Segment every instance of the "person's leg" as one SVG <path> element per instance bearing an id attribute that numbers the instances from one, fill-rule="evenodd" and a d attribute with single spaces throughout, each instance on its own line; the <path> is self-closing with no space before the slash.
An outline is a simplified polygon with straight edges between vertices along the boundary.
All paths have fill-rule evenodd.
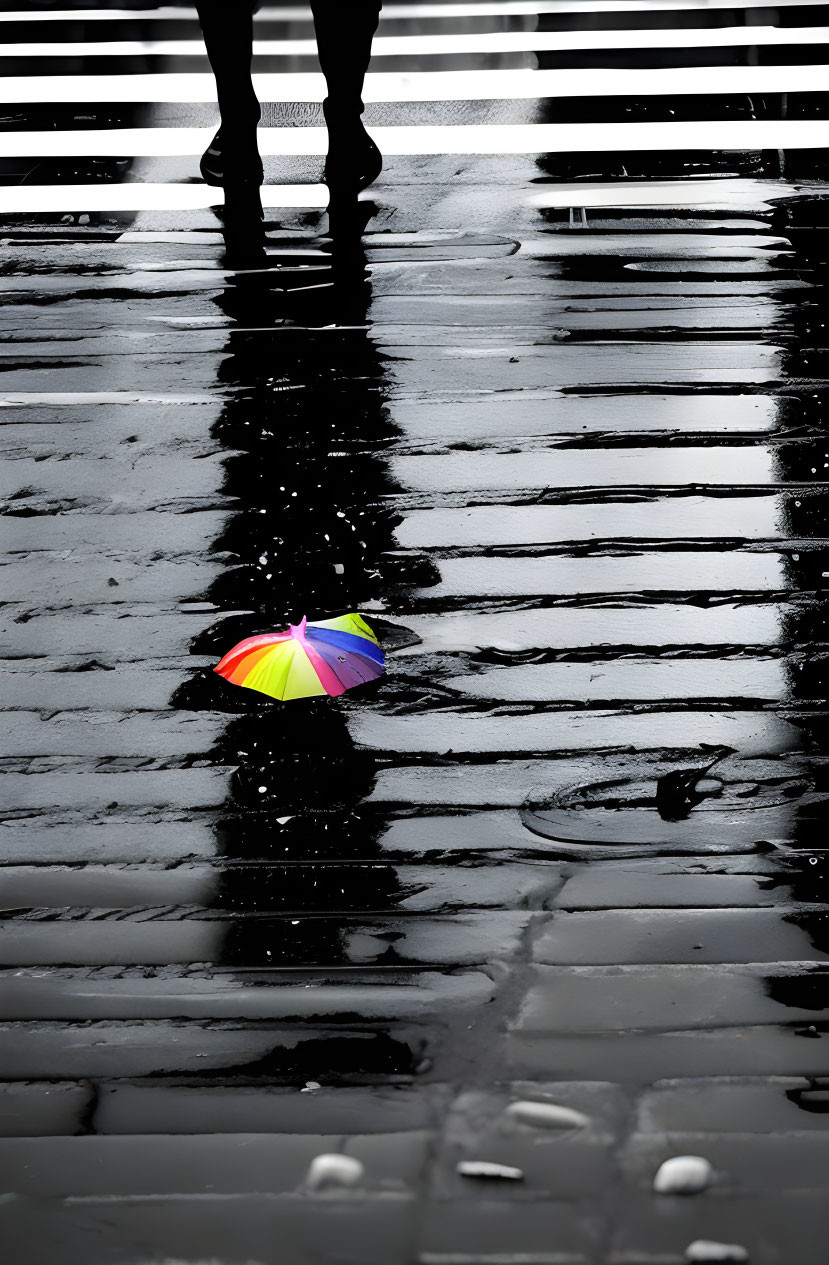
<path id="1" fill-rule="evenodd" d="M 256 128 L 261 114 L 251 77 L 253 14 L 257 0 L 197 0 L 197 10 L 211 67 L 216 81 L 221 127 L 202 159 L 202 175 L 208 183 L 262 183 L 262 169 L 256 142 Z"/>
<path id="2" fill-rule="evenodd" d="M 379 151 L 364 129 L 361 117 L 363 110 L 362 94 L 364 77 L 370 60 L 372 39 L 377 26 L 381 4 L 379 0 L 311 0 L 320 64 L 326 80 L 327 94 L 323 107 L 329 134 L 329 152 L 326 162 L 325 177 L 330 186 L 349 190 L 363 188 L 376 178 L 383 166 Z"/>

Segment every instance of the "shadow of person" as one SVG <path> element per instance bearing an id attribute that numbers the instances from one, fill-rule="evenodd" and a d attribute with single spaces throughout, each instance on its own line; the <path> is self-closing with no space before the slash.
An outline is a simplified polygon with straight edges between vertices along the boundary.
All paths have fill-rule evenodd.
<path id="1" fill-rule="evenodd" d="M 223 490 L 231 507 L 213 547 L 227 564 L 206 595 L 224 614 L 190 646 L 194 653 L 218 658 L 244 636 L 376 604 L 384 589 L 382 555 L 394 548 L 394 520 L 384 505 L 390 484 L 383 451 L 395 434 L 386 410 L 383 357 L 370 333 L 368 269 L 359 233 L 368 209 L 353 200 L 323 242 L 285 231 L 266 237 L 257 201 L 233 199 L 223 211 L 227 280 L 214 302 L 229 324 L 215 378 L 224 405 L 211 434 L 227 452 Z M 241 996 L 255 984 L 330 980 L 331 974 L 406 964 L 397 951 L 401 905 L 411 891 L 379 844 L 386 822 L 368 803 L 376 773 L 374 754 L 356 748 L 348 728 L 348 710 L 371 705 L 384 684 L 381 679 L 342 699 L 314 698 L 283 703 L 229 684 L 205 666 L 178 689 L 176 707 L 225 713 L 228 720 L 211 756 L 218 765 L 231 768 L 228 799 L 214 822 L 214 877 L 204 901 L 204 915 L 221 923 L 212 964 L 238 983 Z M 334 1043 L 331 1070 L 372 1070 L 379 1049 L 385 1071 L 410 1069 L 414 1057 L 408 1046 L 374 1024 L 381 1043 Z"/>
<path id="2" fill-rule="evenodd" d="M 229 810 L 217 826 L 217 840 L 227 863 L 223 865 L 214 893 L 214 903 L 232 916 L 223 941 L 222 962 L 245 968 L 307 967 L 338 968 L 351 965 L 348 949 L 354 917 L 366 913 L 385 915 L 394 911 L 405 894 L 394 867 L 379 853 L 378 836 L 383 823 L 369 810 L 360 808 L 374 786 L 374 757 L 355 748 L 342 712 L 334 700 L 306 700 L 284 705 L 275 703 L 261 714 L 241 716 L 229 723 L 218 758 L 239 764 L 231 778 Z"/>

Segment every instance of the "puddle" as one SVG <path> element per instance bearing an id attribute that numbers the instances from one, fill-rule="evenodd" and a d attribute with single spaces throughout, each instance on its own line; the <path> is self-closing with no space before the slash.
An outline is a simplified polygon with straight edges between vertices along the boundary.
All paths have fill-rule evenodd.
<path id="1" fill-rule="evenodd" d="M 731 760 L 715 766 L 696 766 L 696 773 L 686 766 L 648 775 L 582 784 L 549 795 L 540 787 L 530 793 L 521 808 L 521 820 L 529 831 L 550 841 L 552 855 L 602 859 L 660 855 L 767 852 L 779 848 L 822 848 L 825 833 L 820 824 L 820 814 L 825 811 L 825 798 L 807 778 L 784 775 L 752 779 L 750 766 L 742 774 L 738 763 Z"/>

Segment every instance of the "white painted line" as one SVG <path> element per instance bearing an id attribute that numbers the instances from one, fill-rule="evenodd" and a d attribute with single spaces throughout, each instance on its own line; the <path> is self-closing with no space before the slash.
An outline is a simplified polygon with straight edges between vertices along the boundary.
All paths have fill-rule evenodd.
<path id="1" fill-rule="evenodd" d="M 386 155 L 491 154 L 533 154 L 563 152 L 617 152 L 636 150 L 746 150 L 829 147 L 829 119 L 823 120 L 756 120 L 598 124 L 566 124 L 405 126 L 371 127 L 371 134 Z M 51 132 L 19 132 L 0 135 L 0 157 L 126 156 L 147 157 L 200 155 L 213 136 L 213 128 L 150 128 Z M 328 144 L 327 130 L 322 127 L 301 128 L 259 128 L 259 144 L 262 155 L 296 156 L 325 155 Z"/>
<path id="2" fill-rule="evenodd" d="M 517 14 L 600 13 L 630 12 L 695 11 L 705 12 L 710 10 L 803 7 L 825 4 L 827 0 L 741 0 L 696 0 L 504 0 L 488 3 L 410 3 L 395 3 L 391 0 L 383 3 L 382 19 L 453 16 L 496 16 Z M 275 20 L 284 10 L 264 7 L 257 16 L 267 20 Z"/>
<path id="3" fill-rule="evenodd" d="M 31 406 L 29 405 L 66 406 L 97 404 L 141 404 L 145 403 L 183 405 L 197 405 L 212 403 L 221 398 L 218 394 L 208 392 L 183 396 L 132 392 L 12 392 L 0 394 L 0 407 Z"/>
<path id="4" fill-rule="evenodd" d="M 787 28 L 753 26 L 716 29 L 559 32 L 536 31 L 387 37 L 377 36 L 373 43 L 373 57 L 516 53 L 544 51 L 589 51 L 661 48 L 711 48 L 740 46 L 807 45 L 829 42 L 829 28 L 823 26 Z M 5 57 L 207 56 L 201 39 L 148 40 L 15 43 L 6 43 Z M 254 40 L 253 55 L 276 56 L 317 56 L 315 39 L 287 39 L 283 40 Z"/>
<path id="5" fill-rule="evenodd" d="M 103 184 L 55 186 L 16 186 L 0 188 L 0 214 L 142 211 L 169 210 L 177 211 L 203 209 L 224 203 L 223 190 L 200 184 L 150 184 L 128 183 L 107 185 Z M 263 206 L 269 208 L 323 209 L 328 205 L 328 189 L 322 184 L 264 186 L 261 192 Z"/>
<path id="6" fill-rule="evenodd" d="M 382 21 L 418 18 L 453 18 L 572 13 L 654 12 L 669 11 L 706 11 L 727 9 L 804 7 L 825 4 L 826 0 L 748 0 L 742 4 L 737 0 L 499 0 L 479 2 L 472 0 L 466 3 L 384 3 Z M 193 7 L 163 6 L 152 10 L 122 10 L 92 9 L 37 11 L 8 11 L 0 13 L 0 22 L 97 21 L 136 21 L 197 20 Z M 263 7 L 256 15 L 256 21 L 267 22 L 311 20 L 310 6 L 293 5 L 282 7 Z"/>
<path id="7" fill-rule="evenodd" d="M 0 22 L 23 22 L 27 24 L 41 22 L 70 21 L 108 21 L 187 20 L 197 21 L 195 9 L 191 7 L 181 7 L 167 6 L 150 10 L 106 9 L 78 9 L 39 11 L 30 10 L 22 11 L 5 11 L 0 14 Z M 310 8 L 306 7 L 283 11 L 303 16 L 310 15 Z"/>
<path id="8" fill-rule="evenodd" d="M 795 66 L 681 67 L 644 70 L 605 68 L 600 69 L 441 71 L 401 73 L 375 72 L 366 77 L 364 100 L 372 103 L 463 100 L 496 100 L 586 97 L 760 93 L 824 91 L 829 81 L 829 65 Z M 11 103 L 81 102 L 195 103 L 216 101 L 215 81 L 210 73 L 170 73 L 158 74 L 22 76 L 0 79 L 0 101 Z M 263 74 L 253 76 L 258 97 L 264 102 L 322 102 L 326 90 L 322 74 L 306 73 Z"/>
<path id="9" fill-rule="evenodd" d="M 802 7 L 825 4 L 827 0 L 741 0 L 696 0 L 505 0 L 501 2 L 483 3 L 401 3 L 385 0 L 382 11 L 382 18 L 400 18 L 452 16 L 499 16 L 503 14 L 613 13 L 618 12 L 705 11 L 709 10 Z M 264 7 L 258 16 L 273 21 L 284 10 Z"/>
<path id="10" fill-rule="evenodd" d="M 733 207 L 745 207 L 754 210 L 769 206 L 775 199 L 793 196 L 799 192 L 799 186 L 773 181 L 707 178 L 698 180 L 654 181 L 621 181 L 610 183 L 557 184 L 527 198 L 527 205 L 542 209 L 647 207 L 656 208 L 703 206 L 709 209 Z"/>

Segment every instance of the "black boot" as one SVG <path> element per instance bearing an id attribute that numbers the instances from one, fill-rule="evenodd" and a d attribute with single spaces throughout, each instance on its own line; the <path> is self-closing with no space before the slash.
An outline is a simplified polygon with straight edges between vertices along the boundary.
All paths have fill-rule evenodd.
<path id="1" fill-rule="evenodd" d="M 373 183 L 381 173 L 383 164 L 380 150 L 365 130 L 360 117 L 345 124 L 327 100 L 323 105 L 329 134 L 329 148 L 324 167 L 323 179 L 332 192 L 358 192 Z"/>
<path id="2" fill-rule="evenodd" d="M 200 159 L 200 171 L 203 179 L 208 185 L 222 187 L 246 187 L 257 188 L 262 185 L 264 177 L 263 167 L 255 137 L 255 126 L 252 143 L 247 133 L 229 140 L 222 125 Z"/>

